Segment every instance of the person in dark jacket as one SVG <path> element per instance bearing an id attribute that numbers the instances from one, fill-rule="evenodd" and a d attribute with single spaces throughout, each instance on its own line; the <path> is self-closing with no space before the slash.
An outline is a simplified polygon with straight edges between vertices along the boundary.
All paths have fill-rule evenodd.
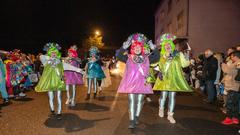
<path id="1" fill-rule="evenodd" d="M 213 56 L 213 54 L 212 50 L 208 49 L 205 52 L 205 58 L 206 58 L 203 64 L 203 78 L 205 82 L 205 88 L 208 96 L 207 100 L 205 100 L 206 102 L 211 104 L 212 103 L 213 103 L 216 98 L 216 91 L 215 87 L 214 82 L 216 79 L 217 71 L 218 67 L 218 63 L 217 59 Z"/>

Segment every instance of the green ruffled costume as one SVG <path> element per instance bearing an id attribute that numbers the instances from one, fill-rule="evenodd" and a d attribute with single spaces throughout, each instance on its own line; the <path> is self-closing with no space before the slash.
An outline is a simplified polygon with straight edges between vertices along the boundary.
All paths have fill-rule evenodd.
<path id="1" fill-rule="evenodd" d="M 66 87 L 63 78 L 64 72 L 62 63 L 58 63 L 54 68 L 52 65 L 48 64 L 45 65 L 44 70 L 39 82 L 35 88 L 36 93 L 37 92 L 41 92 L 56 91 L 60 90 L 62 91 L 66 89 Z"/>
<path id="2" fill-rule="evenodd" d="M 159 69 L 162 73 L 163 78 L 161 81 L 158 76 L 157 79 L 153 88 L 153 90 L 160 91 L 165 91 L 184 92 L 192 92 L 192 89 L 188 84 L 184 77 L 183 73 L 182 68 L 186 67 L 189 65 L 189 61 L 185 59 L 184 55 L 180 52 L 175 55 L 172 60 L 169 60 L 167 59 L 163 56 L 161 57 L 159 62 L 158 65 Z"/>

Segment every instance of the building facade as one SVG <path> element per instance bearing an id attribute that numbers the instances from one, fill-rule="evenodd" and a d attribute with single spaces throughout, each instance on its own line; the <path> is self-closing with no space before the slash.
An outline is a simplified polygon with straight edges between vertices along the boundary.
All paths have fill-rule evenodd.
<path id="1" fill-rule="evenodd" d="M 240 0 L 163 0 L 159 6 L 155 14 L 155 43 L 158 37 L 164 33 L 172 33 L 178 37 L 181 38 L 187 39 L 192 49 L 194 56 L 195 56 L 207 49 L 211 49 L 215 52 L 226 52 L 227 48 L 235 46 L 240 44 Z"/>

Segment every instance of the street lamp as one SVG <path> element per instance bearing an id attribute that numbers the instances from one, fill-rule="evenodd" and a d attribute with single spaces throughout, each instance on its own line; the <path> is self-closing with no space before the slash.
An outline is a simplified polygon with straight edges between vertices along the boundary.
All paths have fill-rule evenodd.
<path id="1" fill-rule="evenodd" d="M 96 36 L 99 36 L 100 35 L 100 31 L 96 30 L 95 33 Z"/>

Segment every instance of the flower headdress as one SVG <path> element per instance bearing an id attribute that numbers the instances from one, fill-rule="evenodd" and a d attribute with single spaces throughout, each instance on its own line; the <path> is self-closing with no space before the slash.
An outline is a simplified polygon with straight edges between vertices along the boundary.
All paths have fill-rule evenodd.
<path id="1" fill-rule="evenodd" d="M 173 52 L 175 49 L 175 44 L 173 42 L 177 37 L 175 35 L 167 33 L 163 34 L 158 40 L 158 45 L 161 45 L 161 55 L 165 54 L 166 52 L 164 45 L 165 46 L 168 42 L 171 46 Z"/>
<path id="2" fill-rule="evenodd" d="M 130 36 L 129 36 L 128 40 L 131 40 L 131 46 L 130 53 L 133 54 L 134 54 L 134 49 L 136 46 L 140 46 L 142 49 L 142 54 L 144 54 L 144 48 L 143 48 L 146 42 L 147 42 L 147 38 L 143 35 L 145 34 L 137 33 L 135 34 L 134 34 Z"/>
<path id="3" fill-rule="evenodd" d="M 51 56 L 51 53 L 54 52 L 56 53 L 58 58 L 62 57 L 61 56 L 61 53 L 58 51 L 62 48 L 56 43 L 50 42 L 51 43 L 47 43 L 44 47 L 43 50 L 47 52 L 48 56 Z"/>
<path id="4" fill-rule="evenodd" d="M 74 45 L 72 46 L 68 49 L 68 53 L 72 53 L 71 54 L 73 58 L 77 58 L 78 56 L 77 51 L 77 47 L 78 46 Z"/>

